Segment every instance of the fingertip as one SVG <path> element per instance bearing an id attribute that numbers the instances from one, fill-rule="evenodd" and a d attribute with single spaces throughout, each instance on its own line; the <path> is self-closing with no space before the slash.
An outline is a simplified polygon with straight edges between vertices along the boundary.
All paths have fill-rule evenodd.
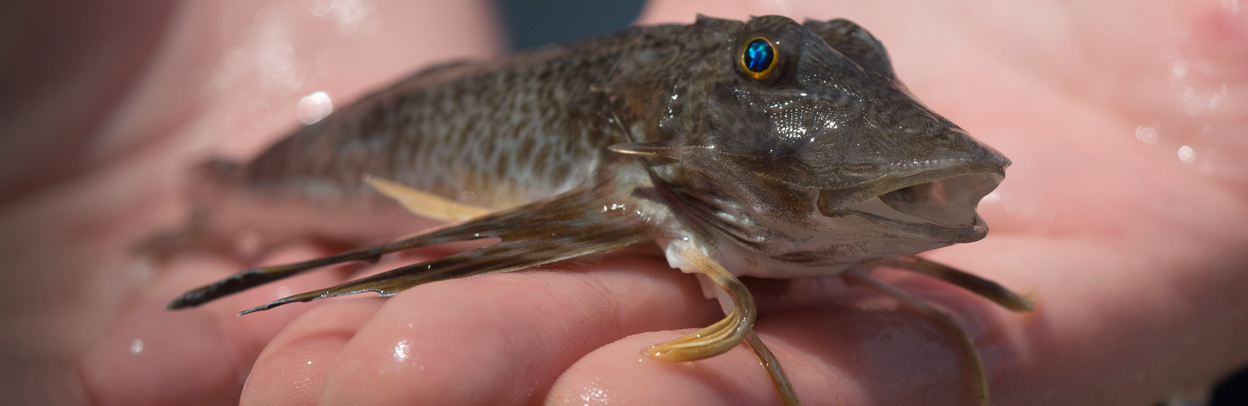
<path id="1" fill-rule="evenodd" d="M 222 403 L 232 402 L 239 392 L 246 366 L 225 333 L 211 315 L 201 312 L 165 312 L 157 306 L 141 306 L 122 317 L 115 326 L 88 351 L 79 366 L 82 379 L 95 405 L 156 405 L 181 403 L 188 399 Z"/>
<path id="2" fill-rule="evenodd" d="M 644 356 L 637 351 L 659 342 L 669 341 L 696 330 L 681 330 L 642 333 L 627 337 L 600 348 L 581 358 L 556 380 L 543 404 L 550 405 L 666 404 L 697 405 L 773 405 L 779 401 L 764 370 L 747 348 L 739 347 L 718 356 L 704 360 L 687 362 L 670 362 Z"/>
<path id="3" fill-rule="evenodd" d="M 372 298 L 354 298 L 331 302 L 310 310 L 293 322 L 271 342 L 257 360 L 242 390 L 240 405 L 313 405 L 319 403 L 325 378 L 333 363 L 356 332 L 383 305 L 383 301 Z"/>
<path id="4" fill-rule="evenodd" d="M 860 404 L 917 405 L 956 405 L 974 402 L 974 394 L 965 388 L 966 366 L 960 362 L 954 341 L 915 315 L 893 309 L 868 310 L 838 306 L 830 306 L 782 313 L 763 319 L 755 326 L 760 338 L 776 356 L 795 389 L 798 399 L 805 404 L 855 405 Z M 605 346 L 581 358 L 556 380 L 546 400 L 549 405 L 612 404 L 756 405 L 780 405 L 779 393 L 757 358 L 743 345 L 716 357 L 691 362 L 667 362 L 644 357 L 637 350 L 678 337 L 686 331 L 664 331 L 633 335 Z"/>
<path id="5" fill-rule="evenodd" d="M 327 403 L 357 402 L 371 404 L 529 404 L 544 397 L 553 381 L 569 366 L 586 353 L 635 332 L 709 322 L 718 309 L 697 294 L 696 282 L 656 261 L 613 261 L 610 268 L 603 269 L 565 263 L 563 270 L 536 269 L 523 272 L 444 281 L 417 287 L 389 298 L 386 305 L 344 349 L 339 362 L 335 363 L 326 379 L 324 392 Z"/>

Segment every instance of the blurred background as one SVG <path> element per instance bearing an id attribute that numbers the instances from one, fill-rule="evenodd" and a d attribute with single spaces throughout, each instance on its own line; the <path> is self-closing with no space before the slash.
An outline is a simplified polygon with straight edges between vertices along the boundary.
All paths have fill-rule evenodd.
<path id="1" fill-rule="evenodd" d="M 644 2 L 640 0 L 588 0 L 584 1 L 572 0 L 494 0 L 506 28 L 507 43 L 512 51 L 567 42 L 612 33 L 630 25 L 636 20 L 641 11 Z"/>

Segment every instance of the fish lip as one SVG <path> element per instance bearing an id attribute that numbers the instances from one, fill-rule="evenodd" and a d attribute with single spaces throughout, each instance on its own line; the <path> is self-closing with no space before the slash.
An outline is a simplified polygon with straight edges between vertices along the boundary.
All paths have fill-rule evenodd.
<path id="1" fill-rule="evenodd" d="M 918 239 L 951 243 L 967 243 L 981 240 L 987 236 L 988 227 L 982 218 L 976 214 L 971 225 L 963 227 L 948 226 L 926 223 L 905 221 L 857 210 L 849 210 L 847 214 L 865 219 L 886 229 L 899 232 Z"/>
<path id="2" fill-rule="evenodd" d="M 987 233 L 987 225 L 975 210 L 980 199 L 995 189 L 1004 178 L 1004 168 L 1010 164 L 1003 158 L 1003 162 L 989 162 L 964 160 L 951 164 L 947 162 L 943 165 L 928 162 L 897 164 L 888 172 L 897 173 L 913 172 L 907 176 L 897 176 L 865 183 L 865 187 L 858 188 L 861 196 L 853 202 L 832 210 L 825 210 L 821 197 L 820 210 L 830 216 L 855 216 L 876 224 L 881 228 L 902 233 L 914 238 L 955 243 L 973 242 L 983 239 Z M 863 208 L 869 205 L 874 208 L 875 213 Z M 889 207 L 881 212 L 880 207 Z"/>

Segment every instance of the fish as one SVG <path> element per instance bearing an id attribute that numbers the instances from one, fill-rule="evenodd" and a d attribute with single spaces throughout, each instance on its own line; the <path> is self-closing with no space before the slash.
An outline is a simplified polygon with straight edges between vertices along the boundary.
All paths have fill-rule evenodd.
<path id="1" fill-rule="evenodd" d="M 153 251 L 224 247 L 244 229 L 253 231 L 264 248 L 301 237 L 351 242 L 389 232 L 420 230 L 419 219 L 451 223 L 406 237 L 308 261 L 251 269 L 180 295 L 166 308 L 189 308 L 266 283 L 329 265 L 358 261 L 375 263 L 385 254 L 447 242 L 494 239 L 495 243 L 281 299 L 242 311 L 241 315 L 294 303 L 368 292 L 389 296 L 424 283 L 518 270 L 640 244 L 657 244 L 672 267 L 698 276 L 708 297 L 718 299 L 727 317 L 695 333 L 642 350 L 646 356 L 675 363 L 716 357 L 745 342 L 764 365 L 784 405 L 801 404 L 782 367 L 752 328 L 757 316 L 754 299 L 739 277 L 788 278 L 838 274 L 872 287 L 931 318 L 959 340 L 980 404 L 988 404 L 987 382 L 977 353 L 968 336 L 948 317 L 915 297 L 872 278 L 869 271 L 883 267 L 915 272 L 953 284 L 1016 312 L 1032 310 L 1034 301 L 992 281 L 914 255 L 927 250 L 984 239 L 988 229 L 975 206 L 1002 182 L 1010 160 L 916 100 L 896 76 L 883 44 L 859 25 L 845 19 L 797 21 L 774 14 L 740 21 L 699 16 L 694 23 L 632 27 L 615 34 L 485 61 L 454 62 L 422 70 L 290 134 L 248 163 L 212 161 L 194 170 L 193 207 L 187 226 L 154 240 Z"/>

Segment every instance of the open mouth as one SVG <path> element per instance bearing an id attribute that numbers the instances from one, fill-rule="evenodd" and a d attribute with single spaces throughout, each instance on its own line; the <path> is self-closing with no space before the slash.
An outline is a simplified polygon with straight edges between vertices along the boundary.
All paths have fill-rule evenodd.
<path id="1" fill-rule="evenodd" d="M 911 184 L 879 195 L 848 207 L 847 214 L 860 216 L 889 228 L 931 238 L 970 241 L 981 239 L 987 232 L 986 226 L 975 210 L 978 202 L 1001 182 L 1003 175 L 995 172 L 978 172 L 926 181 L 932 175 L 911 177 Z M 903 180 L 900 184 L 910 183 Z"/>

